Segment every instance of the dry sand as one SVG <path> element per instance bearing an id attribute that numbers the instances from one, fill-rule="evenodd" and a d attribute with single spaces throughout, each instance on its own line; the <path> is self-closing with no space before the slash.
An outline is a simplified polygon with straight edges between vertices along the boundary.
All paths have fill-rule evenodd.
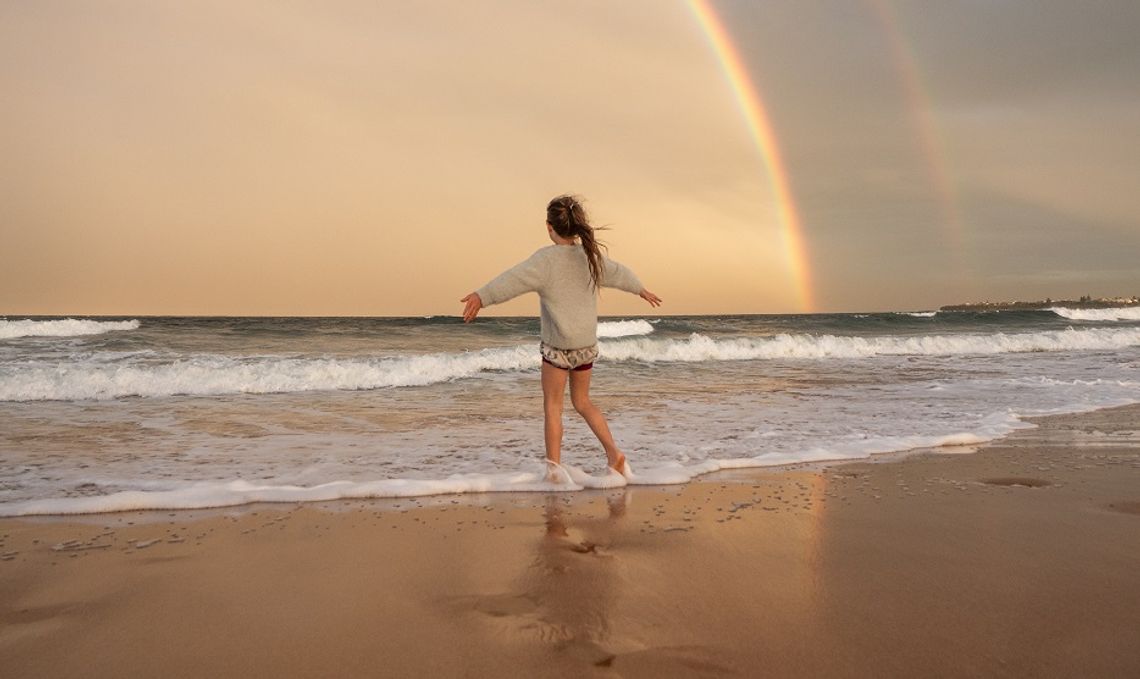
<path id="1" fill-rule="evenodd" d="M 848 464 L 829 468 L 722 473 L 683 486 L 569 494 L 490 495 L 308 505 L 264 505 L 224 511 L 132 513 L 65 519 L 0 520 L 0 673 L 5 677 L 599 676 L 1106 677 L 1140 675 L 1140 409 L 1129 407 L 1051 418 L 973 454 L 921 453 L 886 462 Z"/>

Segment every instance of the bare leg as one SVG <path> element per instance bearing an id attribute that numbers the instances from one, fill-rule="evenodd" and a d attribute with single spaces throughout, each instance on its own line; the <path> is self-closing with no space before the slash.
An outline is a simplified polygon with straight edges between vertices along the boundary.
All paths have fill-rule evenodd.
<path id="1" fill-rule="evenodd" d="M 593 369 L 581 371 L 570 371 L 570 390 L 572 403 L 576 411 L 581 415 L 605 449 L 609 466 L 620 470 L 625 457 L 616 446 L 603 413 L 592 402 L 589 396 L 589 388 Z"/>
<path id="2" fill-rule="evenodd" d="M 568 371 L 555 367 L 544 362 L 542 366 L 541 379 L 544 403 L 544 427 L 546 458 L 560 464 L 561 441 L 563 432 L 562 419 L 562 412 Z"/>

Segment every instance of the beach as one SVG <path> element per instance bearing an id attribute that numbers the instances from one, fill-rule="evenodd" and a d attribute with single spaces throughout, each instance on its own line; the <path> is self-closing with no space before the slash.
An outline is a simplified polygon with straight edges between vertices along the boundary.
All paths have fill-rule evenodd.
<path id="1" fill-rule="evenodd" d="M 495 493 L 299 504 L 258 504 L 215 510 L 137 512 L 0 519 L 0 662 L 6 677 L 87 676 L 725 676 L 1136 676 L 1140 669 L 1140 457 L 1140 405 L 1034 419 L 1036 425 L 981 447 L 954 447 L 831 466 L 723 471 L 681 485 L 563 493 Z"/>
<path id="2" fill-rule="evenodd" d="M 1139 169 L 1140 2 L 588 2 L 115 3 L 0 2 L 1 238 L 7 258 L 0 270 L 0 678 L 609 677 L 1140 678 L 1140 203 L 1133 196 Z"/>

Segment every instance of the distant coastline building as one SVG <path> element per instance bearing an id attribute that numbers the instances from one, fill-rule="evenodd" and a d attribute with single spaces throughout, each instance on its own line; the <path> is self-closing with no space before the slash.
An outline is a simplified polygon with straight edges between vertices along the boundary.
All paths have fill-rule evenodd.
<path id="1" fill-rule="evenodd" d="M 1140 305 L 1140 296 L 1136 295 L 1129 297 L 1110 297 L 1094 298 L 1089 295 L 1083 295 L 1077 300 L 1056 300 L 1049 298 L 1038 301 L 1024 301 L 1018 300 L 994 302 L 990 301 L 978 302 L 970 302 L 939 307 L 941 311 L 961 311 L 1026 310 L 1047 309 L 1051 307 L 1086 308 L 1105 308 Z"/>

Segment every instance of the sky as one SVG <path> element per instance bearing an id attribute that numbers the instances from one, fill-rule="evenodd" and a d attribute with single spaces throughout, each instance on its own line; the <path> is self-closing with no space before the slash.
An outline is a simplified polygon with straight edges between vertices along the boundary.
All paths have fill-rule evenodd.
<path id="1" fill-rule="evenodd" d="M 961 301 L 1140 294 L 1140 2 L 1021 0 L 940 2 L 875 0 L 536 2 L 89 2 L 0 0 L 0 315 L 428 315 L 460 313 L 459 298 L 546 244 L 545 203 L 563 192 L 581 195 L 613 258 L 630 266 L 673 314 L 775 313 L 928 309 Z M 635 297 L 610 289 L 600 299 L 603 314 L 658 314 Z M 488 312 L 535 315 L 537 300 L 529 295 Z M 788 250 L 788 214 L 796 216 L 802 250 Z M 752 132 L 758 109 L 771 127 L 768 144 Z M 728 41 L 717 44 L 700 12 L 722 26 Z M 737 55 L 743 75 L 729 69 L 728 55 Z"/>

